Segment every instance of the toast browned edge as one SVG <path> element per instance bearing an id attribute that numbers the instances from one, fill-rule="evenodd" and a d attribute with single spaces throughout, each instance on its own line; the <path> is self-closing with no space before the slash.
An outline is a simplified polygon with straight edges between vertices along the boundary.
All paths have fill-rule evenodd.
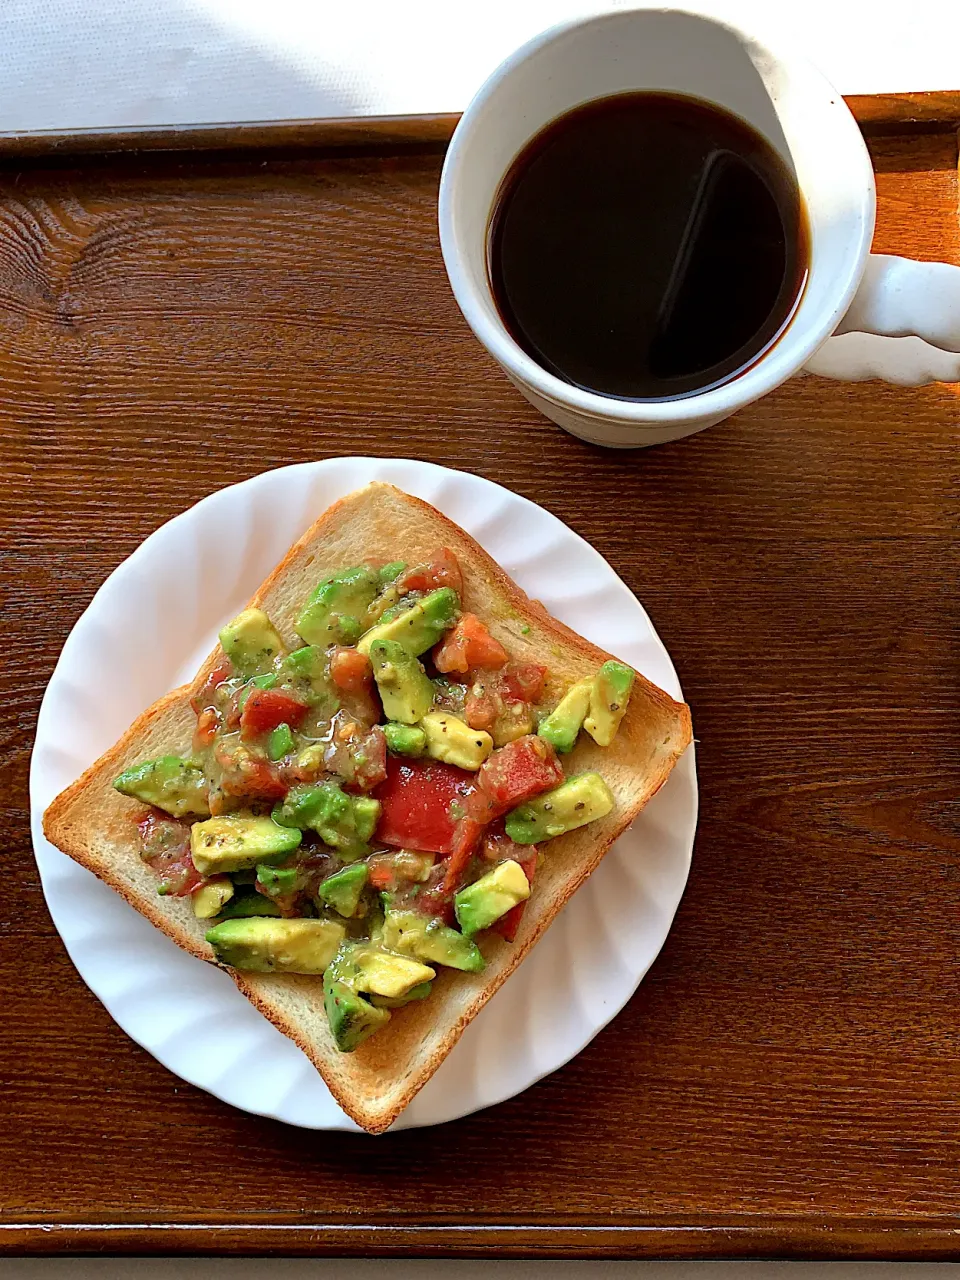
<path id="1" fill-rule="evenodd" d="M 616 826 L 583 857 L 577 876 L 548 902 L 541 902 L 535 929 L 512 949 L 508 962 L 483 987 L 446 1030 L 441 1041 L 408 1082 L 404 1092 L 387 1111 L 374 1111 L 341 1084 L 328 1061 L 295 1020 L 260 993 L 256 980 L 223 965 L 238 987 L 264 1016 L 299 1046 L 318 1070 L 340 1107 L 369 1133 L 385 1132 L 437 1069 L 471 1021 L 519 965 L 569 899 L 596 868 L 611 845 L 634 820 L 664 782 L 691 739 L 690 710 L 638 673 L 633 697 L 643 696 L 673 720 L 673 750 L 663 758 L 660 769 L 645 779 L 634 803 L 618 808 Z M 113 779 L 130 743 L 141 736 L 172 710 L 181 708 L 202 684 L 222 653 L 218 644 L 201 667 L 192 684 L 174 690 L 160 698 L 136 720 L 124 736 L 51 803 L 43 817 L 43 832 L 50 842 L 103 880 L 182 948 L 208 963 L 214 963 L 210 949 L 163 912 L 170 900 L 137 895 L 90 853 L 82 831 L 71 822 L 70 811 L 90 788 Z M 283 576 L 303 548 L 336 524 L 338 512 L 347 504 L 367 494 L 375 502 L 378 491 L 387 490 L 446 531 L 445 541 L 460 558 L 466 580 L 480 568 L 518 617 L 534 618 L 541 629 L 552 633 L 559 644 L 597 665 L 611 656 L 550 615 L 539 601 L 531 600 L 469 534 L 428 503 L 385 484 L 375 482 L 333 503 L 291 548 L 248 603 L 255 606 Z M 390 1023 L 375 1039 L 379 1040 L 390 1032 Z"/>

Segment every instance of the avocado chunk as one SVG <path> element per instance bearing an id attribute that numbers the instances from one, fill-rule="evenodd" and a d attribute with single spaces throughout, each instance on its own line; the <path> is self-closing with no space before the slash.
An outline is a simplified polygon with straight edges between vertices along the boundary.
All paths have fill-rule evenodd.
<path id="1" fill-rule="evenodd" d="M 378 576 L 381 586 L 386 586 L 394 582 L 407 567 L 407 562 L 397 560 L 384 565 L 378 572 Z"/>
<path id="2" fill-rule="evenodd" d="M 192 904 L 195 917 L 199 919 L 207 919 L 216 916 L 234 895 L 234 886 L 226 875 L 216 877 L 199 886 L 192 894 Z"/>
<path id="3" fill-rule="evenodd" d="M 609 813 L 614 806 L 614 798 L 607 784 L 597 772 L 581 774 L 569 779 L 559 786 L 512 810 L 507 816 L 505 822 L 506 833 L 516 844 L 532 844 L 553 838 L 582 826 Z"/>
<path id="4" fill-rule="evenodd" d="M 636 674 L 631 668 L 611 659 L 603 664 L 594 679 L 591 691 L 589 712 L 584 721 L 584 728 L 597 744 L 603 747 L 609 746 L 613 741 L 627 708 Z"/>
<path id="5" fill-rule="evenodd" d="M 426 742 L 426 736 L 423 730 L 417 726 L 393 722 L 389 722 L 382 726 L 388 749 L 394 754 L 412 757 L 419 757 L 424 753 Z"/>
<path id="6" fill-rule="evenodd" d="M 332 961 L 345 935 L 344 927 L 338 923 L 323 919 L 286 919 L 263 917 L 225 919 L 206 932 L 206 941 L 213 947 L 216 959 L 221 963 L 237 969 L 261 972 L 283 972 L 313 975 L 322 973 Z"/>
<path id="7" fill-rule="evenodd" d="M 273 820 L 285 828 L 314 829 L 325 843 L 338 850 L 343 858 L 354 859 L 363 855 L 376 827 L 380 812 L 380 802 L 369 796 L 346 795 L 338 784 L 330 779 L 316 784 L 298 784 L 289 791 L 283 802 L 273 809 Z"/>
<path id="8" fill-rule="evenodd" d="M 302 887 L 302 874 L 297 866 L 277 867 L 260 862 L 257 866 L 257 883 L 262 887 L 260 891 L 269 898 L 274 899 L 282 898 L 296 891 Z"/>
<path id="9" fill-rule="evenodd" d="M 323 983 L 325 1012 L 337 1048 L 342 1052 L 350 1053 L 388 1022 L 391 1015 L 388 1009 L 375 1007 L 345 984 L 333 977 L 332 966 L 324 975 Z"/>
<path id="10" fill-rule="evenodd" d="M 376 945 L 357 943 L 342 947 L 331 967 L 332 977 L 356 992 L 396 999 L 404 998 L 417 986 L 430 981 L 435 977 L 435 970 L 413 958 L 386 950 Z"/>
<path id="11" fill-rule="evenodd" d="M 386 949 L 408 955 L 432 964 L 441 964 L 464 971 L 477 972 L 485 967 L 483 956 L 476 944 L 456 930 L 444 924 L 440 919 L 427 917 L 416 912 L 388 909 L 385 915 L 381 941 Z"/>
<path id="12" fill-rule="evenodd" d="M 267 753 L 271 761 L 278 761 L 292 751 L 294 746 L 293 733 L 288 723 L 282 723 L 271 730 L 269 735 Z"/>
<path id="13" fill-rule="evenodd" d="M 250 676 L 268 672 L 283 651 L 283 645 L 277 632 L 264 612 L 256 608 L 247 608 L 220 631 L 219 640 L 224 652 L 241 675 Z"/>
<path id="14" fill-rule="evenodd" d="M 368 881 L 369 871 L 367 864 L 363 862 L 356 862 L 341 869 L 321 882 L 317 890 L 317 898 L 324 904 L 330 907 L 344 917 L 351 917 L 356 913 L 362 893 Z"/>
<path id="15" fill-rule="evenodd" d="M 377 640 L 388 640 L 397 642 L 412 656 L 417 657 L 435 644 L 455 619 L 459 608 L 459 598 L 453 588 L 442 588 L 424 597 L 412 606 L 388 621 L 383 621 L 365 633 L 357 644 L 358 650 L 370 657 L 370 647 Z"/>
<path id="16" fill-rule="evenodd" d="M 264 916 L 275 917 L 281 914 L 279 906 L 271 899 L 254 890 L 244 887 L 243 892 L 235 892 L 233 897 L 217 912 L 218 921 L 230 918 L 246 918 L 258 916 Z"/>
<path id="17" fill-rule="evenodd" d="M 426 981 L 411 989 L 405 996 L 397 998 L 372 995 L 370 999 L 371 1004 L 377 1008 L 391 1009 L 401 1007 L 407 1004 L 428 998 L 432 990 L 432 982 Z"/>
<path id="18" fill-rule="evenodd" d="M 308 645 L 326 646 L 335 643 L 354 644 L 364 629 L 367 611 L 379 587 L 378 574 L 366 565 L 359 565 L 340 572 L 320 583 L 311 596 L 296 622 L 296 631 Z"/>
<path id="19" fill-rule="evenodd" d="M 423 716 L 420 726 L 426 737 L 426 752 L 428 756 L 466 770 L 477 770 L 493 751 L 493 738 L 485 731 L 471 729 L 463 720 L 444 712 L 434 712 Z"/>
<path id="20" fill-rule="evenodd" d="M 393 999 L 403 999 L 415 988 L 431 981 L 435 976 L 435 970 L 415 959 L 372 947 L 360 948 L 356 961 L 359 969 L 357 989 L 381 997 Z"/>
<path id="21" fill-rule="evenodd" d="M 206 876 L 251 868 L 262 862 L 280 861 L 301 843 L 301 831 L 278 825 L 271 818 L 231 814 L 196 823 L 191 827 L 191 851 L 194 864 L 200 874 Z"/>
<path id="22" fill-rule="evenodd" d="M 278 672 L 280 681 L 299 699 L 305 702 L 325 718 L 331 717 L 340 707 L 339 695 L 329 675 L 329 665 L 326 651 L 315 645 L 308 645 L 295 650 L 286 656 L 279 665 Z"/>
<path id="23" fill-rule="evenodd" d="M 114 788 L 121 793 L 162 809 L 174 817 L 182 817 L 187 815 L 208 816 L 210 811 L 208 801 L 208 784 L 202 768 L 192 761 L 175 756 L 164 756 L 132 767 L 119 775 L 113 782 Z"/>
<path id="24" fill-rule="evenodd" d="M 435 691 L 421 664 L 396 641 L 379 639 L 369 645 L 369 656 L 385 714 L 389 720 L 411 726 L 424 717 L 433 705 Z"/>
<path id="25" fill-rule="evenodd" d="M 499 864 L 493 869 L 457 893 L 454 898 L 456 918 L 464 934 L 471 935 L 488 927 L 514 907 L 530 896 L 530 884 L 522 867 L 515 860 L 508 860 Z"/>
<path id="26" fill-rule="evenodd" d="M 589 709 L 593 680 L 587 679 L 574 684 L 567 692 L 552 713 L 541 722 L 537 731 L 539 737 L 550 743 L 559 753 L 566 754 L 572 750 Z"/>

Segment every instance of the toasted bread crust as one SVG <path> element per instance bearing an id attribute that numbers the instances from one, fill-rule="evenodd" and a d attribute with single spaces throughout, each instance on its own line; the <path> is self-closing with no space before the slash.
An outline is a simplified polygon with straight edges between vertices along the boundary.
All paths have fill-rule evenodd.
<path id="1" fill-rule="evenodd" d="M 568 772 L 597 768 L 611 785 L 617 804 L 609 817 L 551 841 L 514 945 L 493 937 L 483 946 L 489 964 L 481 975 L 441 970 L 430 999 L 399 1010 L 382 1031 L 349 1056 L 337 1052 L 326 1025 L 320 985 L 315 978 L 227 971 L 253 1004 L 308 1055 L 343 1110 L 371 1134 L 385 1131 L 435 1071 L 477 1013 L 515 969 L 614 842 L 664 782 L 692 737 L 689 710 L 640 675 L 616 741 L 606 750 L 583 740 L 565 761 Z M 472 538 L 435 508 L 386 484 L 374 483 L 334 503 L 290 550 L 249 602 L 266 610 L 287 643 L 294 642 L 293 623 L 303 598 L 323 574 L 368 558 L 394 559 L 398 545 L 408 560 L 424 557 L 439 544 L 451 547 L 464 570 L 464 608 L 479 614 L 515 659 L 546 662 L 550 669 L 545 701 L 555 700 L 569 683 L 593 671 L 610 656 L 550 616 L 539 602 L 531 600 Z M 157 896 L 155 877 L 139 858 L 136 822 L 143 808 L 112 790 L 112 779 L 124 768 L 151 755 L 187 749 L 195 722 L 190 701 L 222 654 L 217 645 L 191 684 L 165 695 L 138 718 L 124 736 L 49 805 L 43 820 L 44 835 L 56 846 L 101 878 L 186 951 L 212 963 L 212 951 L 203 939 L 205 924 L 194 918 L 189 900 Z"/>

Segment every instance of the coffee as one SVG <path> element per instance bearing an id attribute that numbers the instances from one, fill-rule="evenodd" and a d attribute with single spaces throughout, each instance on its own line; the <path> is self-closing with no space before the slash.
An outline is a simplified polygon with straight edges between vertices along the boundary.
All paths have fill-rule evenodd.
<path id="1" fill-rule="evenodd" d="M 650 401 L 677 399 L 728 382 L 753 364 L 779 338 L 796 308 L 808 270 L 809 235 L 796 179 L 776 150 L 751 126 L 721 108 L 692 97 L 655 92 L 619 94 L 587 103 L 554 120 L 524 147 L 502 183 L 490 221 L 487 253 L 492 291 L 504 323 L 516 341 L 539 365 L 571 384 L 610 397 Z"/>

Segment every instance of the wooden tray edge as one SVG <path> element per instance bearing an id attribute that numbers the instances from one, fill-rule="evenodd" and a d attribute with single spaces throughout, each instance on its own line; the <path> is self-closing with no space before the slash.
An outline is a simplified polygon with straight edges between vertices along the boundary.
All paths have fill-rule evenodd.
<path id="1" fill-rule="evenodd" d="M 11 132 L 0 132 L 0 160 L 164 151 L 238 152 L 269 149 L 293 151 L 333 148 L 391 149 L 402 146 L 442 150 L 448 141 L 460 117 L 457 113 L 431 115 L 367 117 L 199 125 L 141 129 Z M 915 130 L 946 132 L 960 128 L 960 90 L 956 91 L 848 96 L 845 100 L 866 134 Z"/>
<path id="2" fill-rule="evenodd" d="M 745 1215 L 741 1218 L 682 1223 L 491 1225 L 422 1224 L 377 1226 L 319 1222 L 275 1223 L 98 1223 L 0 1222 L 0 1256 L 107 1254 L 121 1256 L 154 1254 L 244 1256 L 393 1257 L 592 1259 L 760 1259 L 945 1261 L 960 1258 L 960 1234 L 953 1220 L 773 1220 Z"/>
<path id="3" fill-rule="evenodd" d="M 319 148 L 384 150 L 408 147 L 444 150 L 459 119 L 459 113 L 409 116 L 357 117 L 334 119 L 301 119 L 261 122 L 193 125 L 143 129 L 125 128 L 110 131 L 82 130 L 67 132 L 41 131 L 22 133 L 0 132 L 0 161 L 67 156 L 123 154 L 142 152 L 243 152 L 259 150 L 307 151 Z"/>

